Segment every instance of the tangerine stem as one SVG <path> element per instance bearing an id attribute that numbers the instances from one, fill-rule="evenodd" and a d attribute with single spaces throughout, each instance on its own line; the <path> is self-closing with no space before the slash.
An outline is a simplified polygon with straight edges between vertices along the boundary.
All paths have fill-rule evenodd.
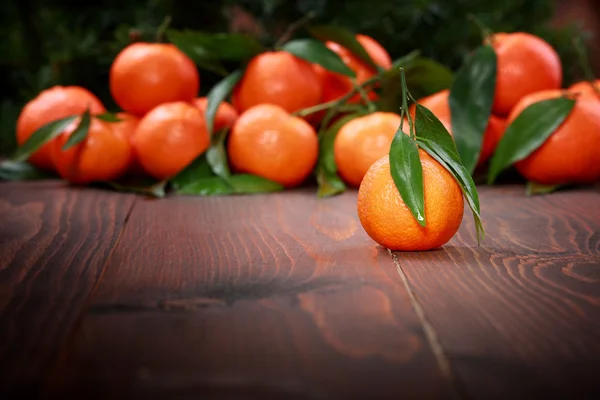
<path id="1" fill-rule="evenodd" d="M 365 103 L 369 112 L 370 113 L 375 112 L 376 108 L 374 104 L 369 98 L 367 93 L 364 89 L 364 88 L 359 86 L 355 84 L 356 88 L 362 99 Z"/>
<path id="2" fill-rule="evenodd" d="M 316 13 L 313 11 L 311 11 L 296 21 L 291 23 L 279 38 L 274 46 L 276 49 L 282 46 L 285 42 L 289 40 L 293 33 L 299 28 L 308 22 L 316 16 Z"/>
<path id="3" fill-rule="evenodd" d="M 303 117 L 307 116 L 311 114 L 331 108 L 343 104 L 356 94 L 359 89 L 366 87 L 375 83 L 380 79 L 379 75 L 374 77 L 367 80 L 361 84 L 354 87 L 345 95 L 337 99 L 333 100 L 310 107 L 305 108 L 294 112 L 292 115 Z"/>
<path id="4" fill-rule="evenodd" d="M 416 134 L 414 128 L 413 120 L 409 112 L 408 106 L 407 104 L 408 92 L 405 75 L 404 68 L 400 66 L 401 84 L 402 97 L 401 116 L 401 122 L 400 129 L 402 132 L 403 121 L 405 114 L 408 119 L 410 132 L 409 133 L 412 138 L 416 140 Z"/>
<path id="5" fill-rule="evenodd" d="M 172 21 L 172 17 L 168 14 L 163 20 L 157 29 L 156 37 L 156 41 L 158 42 L 162 42 L 163 41 L 163 37 L 166 30 L 168 28 Z"/>
<path id="6" fill-rule="evenodd" d="M 472 21 L 479 29 L 481 33 L 484 43 L 489 37 L 493 36 L 494 32 L 478 18 L 473 14 L 468 14 L 468 19 Z"/>

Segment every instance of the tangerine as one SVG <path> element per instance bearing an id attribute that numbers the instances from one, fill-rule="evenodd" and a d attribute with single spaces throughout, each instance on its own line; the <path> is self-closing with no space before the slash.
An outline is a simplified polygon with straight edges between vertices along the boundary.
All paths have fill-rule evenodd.
<path id="1" fill-rule="evenodd" d="M 232 98 L 234 107 L 241 113 L 257 105 L 267 103 L 276 105 L 291 113 L 318 104 L 321 98 L 322 90 L 317 76 L 309 63 L 285 51 L 271 51 L 257 55 L 249 62 L 243 77 L 234 90 Z"/>
<path id="2" fill-rule="evenodd" d="M 41 92 L 24 106 L 17 120 L 16 137 L 18 145 L 23 145 L 32 134 L 44 125 L 56 120 L 83 113 L 89 108 L 92 114 L 100 114 L 106 111 L 105 107 L 97 97 L 85 88 L 78 86 L 54 86 Z M 53 169 L 51 141 L 42 146 L 30 156 L 29 161 L 37 167 L 45 169 Z"/>
<path id="3" fill-rule="evenodd" d="M 550 184 L 592 183 L 600 180 L 600 108 L 595 97 L 580 96 L 576 99 L 576 103 L 571 112 L 563 122 L 541 146 L 524 159 L 515 164 L 517 171 L 528 180 L 543 184 Z M 522 111 L 530 105 L 539 101 L 561 97 L 566 93 L 559 90 L 548 90 L 534 93 L 524 97 L 514 108 L 508 119 L 508 123 L 512 122 Z"/>
<path id="4" fill-rule="evenodd" d="M 422 227 L 413 216 L 400 195 L 390 173 L 389 156 L 382 157 L 370 167 L 359 188 L 357 208 L 359 219 L 366 232 L 374 241 L 391 250 L 408 251 L 421 251 L 437 248 L 448 242 L 458 230 L 462 221 L 464 209 L 463 195 L 460 187 L 452 175 L 440 164 L 420 148 L 419 153 L 423 171 L 424 203 L 426 226 Z"/>
<path id="5" fill-rule="evenodd" d="M 542 90 L 559 89 L 562 83 L 562 68 L 560 58 L 551 45 L 538 36 L 522 32 L 513 33 L 496 33 L 489 38 L 497 57 L 497 76 L 493 108 L 494 114 L 504 116 L 508 115 L 520 99 L 529 94 Z"/>
<path id="6" fill-rule="evenodd" d="M 62 148 L 78 125 L 79 119 L 70 125 L 51 145 L 53 162 L 58 173 L 63 179 L 75 184 L 85 184 L 98 181 L 106 181 L 119 178 L 125 173 L 131 159 L 131 145 L 126 137 L 113 129 L 112 123 L 102 121 L 92 117 L 86 138 L 81 142 L 65 151 Z"/>
<path id="7" fill-rule="evenodd" d="M 135 156 L 145 171 L 151 176 L 160 180 L 175 176 L 208 148 L 210 144 L 210 140 L 203 114 L 192 104 L 184 102 L 172 102 L 157 106 L 145 115 L 140 121 L 135 131 L 133 139 L 133 145 Z"/>
<path id="8" fill-rule="evenodd" d="M 223 129 L 230 129 L 233 125 L 237 119 L 239 115 L 235 108 L 229 103 L 223 100 L 219 105 L 216 113 L 214 118 L 213 127 L 213 132 L 217 132 Z M 207 97 L 200 97 L 194 100 L 194 105 L 205 115 L 207 104 L 208 106 L 208 101 Z"/>
<path id="9" fill-rule="evenodd" d="M 143 170 L 133 150 L 133 139 L 135 132 L 140 120 L 140 118 L 129 113 L 125 112 L 120 112 L 115 115 L 122 121 L 116 122 L 112 122 L 111 124 L 116 133 L 124 136 L 129 141 L 132 146 L 131 156 L 129 165 L 127 169 L 129 174 L 137 176 L 142 174 Z"/>
<path id="10" fill-rule="evenodd" d="M 316 163 L 318 155 L 318 141 L 316 133 L 313 127 L 303 119 L 291 115 L 280 106 L 269 104 L 262 104 L 253 107 L 242 113 L 234 125 L 229 137 L 228 150 L 230 161 L 235 170 L 242 172 L 258 175 L 279 183 L 285 187 L 293 187 L 302 183 L 312 171 Z"/>
<path id="11" fill-rule="evenodd" d="M 171 44 L 159 43 L 145 43 L 139 42 L 128 45 L 118 54 L 111 65 L 109 79 L 111 93 L 116 103 L 124 110 L 134 115 L 141 116 L 155 107 L 163 103 L 179 101 L 186 101 L 191 102 L 197 95 L 200 85 L 200 77 L 194 62 L 175 46 Z"/>
<path id="12" fill-rule="evenodd" d="M 353 119 L 344 124 L 337 133 L 334 143 L 334 159 L 339 173 L 343 180 L 352 186 L 358 187 L 367 171 L 372 164 L 383 156 L 389 153 L 391 142 L 400 125 L 401 119 L 399 115 L 391 112 L 374 112 L 374 113 Z"/>

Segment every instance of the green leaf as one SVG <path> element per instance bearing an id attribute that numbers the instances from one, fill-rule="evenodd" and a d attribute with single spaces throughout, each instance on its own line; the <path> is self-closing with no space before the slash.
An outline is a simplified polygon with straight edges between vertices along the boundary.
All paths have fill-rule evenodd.
<path id="1" fill-rule="evenodd" d="M 364 62 L 376 70 L 380 70 L 382 68 L 375 64 L 368 53 L 356 38 L 356 35 L 350 31 L 344 28 L 336 26 L 320 25 L 322 26 L 315 26 L 308 28 L 310 34 L 320 40 L 325 41 L 331 41 L 337 43 L 345 48 Z"/>
<path id="2" fill-rule="evenodd" d="M 135 193 L 158 198 L 164 198 L 166 195 L 165 189 L 166 187 L 167 181 L 151 182 L 152 183 L 142 182 L 130 182 L 125 183 L 113 181 L 108 181 L 105 183 L 115 190 L 121 192 Z"/>
<path id="3" fill-rule="evenodd" d="M 404 202 L 407 206 L 416 220 L 422 227 L 426 226 L 424 203 L 423 175 L 422 166 L 416 141 L 411 137 L 403 132 L 399 129 L 395 135 L 390 147 L 389 158 L 391 175 L 398 190 Z"/>
<path id="4" fill-rule="evenodd" d="M 13 161 L 25 161 L 33 153 L 45 144 L 58 136 L 78 118 L 78 116 L 74 115 L 51 122 L 43 126 L 33 133 L 23 145 L 16 150 L 12 158 Z"/>
<path id="5" fill-rule="evenodd" d="M 557 190 L 567 185 L 559 184 L 549 185 L 537 183 L 532 181 L 527 181 L 526 192 L 527 196 L 532 196 L 552 193 Z"/>
<path id="6" fill-rule="evenodd" d="M 337 173 L 337 167 L 335 163 L 333 147 L 336 136 L 342 126 L 351 120 L 365 114 L 363 110 L 362 112 L 354 113 L 343 117 L 338 120 L 328 128 L 323 131 L 319 138 L 319 157 L 316 169 L 316 175 L 318 186 L 318 191 L 317 196 L 320 198 L 329 197 L 343 192 L 346 188 L 344 183 Z"/>
<path id="7" fill-rule="evenodd" d="M 452 128 L 457 148 L 466 169 L 472 174 L 477 164 L 481 150 L 484 133 L 488 124 L 494 98 L 496 81 L 496 55 L 494 49 L 489 45 L 483 45 L 478 48 L 466 61 L 457 74 L 451 88 L 449 100 Z"/>
<path id="8" fill-rule="evenodd" d="M 205 111 L 205 115 L 208 131 L 212 136 L 214 125 L 214 118 L 222 101 L 224 101 L 231 92 L 237 83 L 239 82 L 243 75 L 243 70 L 237 70 L 223 79 L 210 90 L 207 96 L 207 106 Z"/>
<path id="9" fill-rule="evenodd" d="M 323 42 L 312 39 L 298 39 L 287 42 L 281 49 L 294 55 L 311 63 L 317 64 L 330 71 L 338 73 L 352 77 L 356 77 L 355 72 L 346 65 L 337 54 L 328 48 L 326 46 Z"/>
<path id="10" fill-rule="evenodd" d="M 192 183 L 201 178 L 206 178 L 212 176 L 212 172 L 211 167 L 208 162 L 206 158 L 206 154 L 204 153 L 198 157 L 189 165 L 177 175 L 169 181 L 174 190 L 177 190 Z"/>
<path id="11" fill-rule="evenodd" d="M 80 122 L 74 131 L 70 135 L 66 143 L 63 145 L 62 150 L 65 151 L 74 146 L 78 144 L 86 138 L 89 131 L 91 120 L 91 116 L 88 108 L 81 116 Z"/>
<path id="12" fill-rule="evenodd" d="M 492 183 L 502 171 L 516 162 L 524 159 L 541 146 L 562 123 L 570 113 L 575 104 L 575 100 L 562 97 L 558 98 L 545 100 L 532 104 L 523 110 L 511 124 L 506 129 L 491 159 L 488 174 L 488 184 Z"/>
<path id="13" fill-rule="evenodd" d="M 209 196 L 216 195 L 225 195 L 234 193 L 234 188 L 221 178 L 216 176 L 211 176 L 207 177 L 201 177 L 191 182 L 176 189 L 176 193 L 180 194 L 189 195 Z"/>
<path id="14" fill-rule="evenodd" d="M 423 57 L 419 57 L 409 62 L 405 66 L 406 79 L 408 88 L 412 95 L 418 98 L 432 94 L 451 87 L 454 77 L 452 71 L 444 65 L 434 60 Z"/>
<path id="15" fill-rule="evenodd" d="M 281 184 L 259 176 L 248 174 L 231 175 L 230 183 L 233 187 L 236 194 L 265 193 L 275 192 L 284 190 L 284 188 Z"/>
<path id="16" fill-rule="evenodd" d="M 231 175 L 228 163 L 228 159 L 225 147 L 225 139 L 229 130 L 224 129 L 214 135 L 212 144 L 206 152 L 206 159 L 211 168 L 212 171 L 215 175 L 227 180 Z"/>
<path id="17" fill-rule="evenodd" d="M 105 122 L 111 122 L 111 123 L 124 121 L 120 118 L 114 113 L 108 112 L 105 112 L 94 117 Z"/>
<path id="18" fill-rule="evenodd" d="M 263 193 L 280 191 L 284 188 L 279 184 L 258 176 L 248 174 L 232 175 L 228 182 L 219 177 L 215 176 L 200 178 L 181 187 L 177 190 L 177 194 L 206 196 L 221 195 L 240 194 Z"/>
<path id="19" fill-rule="evenodd" d="M 38 180 L 42 179 L 55 178 L 56 175 L 48 171 L 37 168 L 26 162 L 18 162 L 7 160 L 0 163 L 0 180 L 12 181 L 31 180 Z"/>
<path id="20" fill-rule="evenodd" d="M 247 34 L 210 33 L 188 30 L 183 31 L 167 30 L 166 34 L 168 39 L 178 47 L 183 47 L 192 51 L 196 57 L 204 59 L 215 59 L 221 61 L 231 61 L 238 62 L 245 61 L 253 57 L 262 52 L 263 47 L 257 39 Z"/>
<path id="21" fill-rule="evenodd" d="M 415 129 L 419 146 L 435 159 L 451 173 L 458 183 L 472 211 L 475 223 L 478 243 L 484 238 L 484 231 L 480 215 L 480 204 L 477 189 L 470 173 L 463 165 L 453 140 L 451 136 L 444 126 L 434 114 L 426 108 L 417 103 L 415 118 Z"/>
<path id="22" fill-rule="evenodd" d="M 169 41 L 178 48 L 197 64 L 198 67 L 215 73 L 224 76 L 228 76 L 228 71 L 219 60 L 216 54 L 214 54 L 200 44 L 196 43 L 192 37 L 184 32 L 172 30 L 167 30 L 166 35 Z"/>

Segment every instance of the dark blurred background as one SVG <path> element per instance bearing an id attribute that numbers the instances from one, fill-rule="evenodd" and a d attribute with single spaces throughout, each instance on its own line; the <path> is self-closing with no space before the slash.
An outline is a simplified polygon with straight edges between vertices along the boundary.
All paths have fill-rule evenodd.
<path id="1" fill-rule="evenodd" d="M 315 22 L 340 25 L 375 38 L 396 58 L 416 49 L 455 70 L 469 51 L 481 42 L 480 31 L 466 19 L 468 14 L 474 14 L 494 31 L 526 31 L 542 36 L 556 48 L 562 58 L 566 84 L 581 77 L 571 39 L 582 36 L 589 45 L 595 70 L 600 66 L 595 35 L 599 28 L 598 13 L 600 2 L 595 0 L 406 0 L 143 0 L 107 0 L 88 3 L 72 0 L 20 0 L 2 2 L 0 32 L 0 66 L 2 75 L 0 109 L 0 153 L 6 153 L 14 147 L 13 136 L 15 120 L 22 105 L 43 89 L 58 84 L 76 84 L 86 87 L 99 96 L 109 109 L 116 110 L 108 90 L 108 75 L 110 64 L 117 53 L 132 40 L 153 40 L 157 29 L 166 16 L 172 16 L 171 27 L 217 32 L 247 32 L 259 37 L 266 43 L 272 43 L 290 24 L 309 12 L 315 12 Z M 202 71 L 201 93 L 206 93 L 218 77 Z"/>

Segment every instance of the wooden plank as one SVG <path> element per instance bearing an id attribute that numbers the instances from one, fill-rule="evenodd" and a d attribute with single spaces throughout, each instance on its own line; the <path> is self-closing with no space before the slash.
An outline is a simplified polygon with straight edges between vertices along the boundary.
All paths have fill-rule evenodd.
<path id="1" fill-rule="evenodd" d="M 159 201 L 138 201 L 75 340 L 47 387 L 50 394 L 83 398 L 279 398 L 448 398 L 453 388 L 442 375 L 390 256 L 369 239 L 361 228 L 356 215 L 356 191 L 328 200 L 317 200 L 313 189 L 260 196 L 203 198 L 175 197 Z"/>
<path id="2" fill-rule="evenodd" d="M 477 248 L 471 218 L 468 214 L 458 235 L 442 250 L 423 253 L 394 253 L 396 261 L 401 268 L 428 321 L 432 326 L 453 367 L 472 398 L 492 399 L 575 398 L 600 398 L 600 267 L 600 192 L 599 187 L 558 192 L 551 195 L 527 198 L 521 185 L 502 188 L 480 188 L 481 201 L 486 237 L 481 247 Z"/>
<path id="3" fill-rule="evenodd" d="M 124 195 L 89 189 L 81 190 L 67 190 L 61 182 L 0 183 L 0 398 L 9 398 L 16 393 L 26 397 L 41 389 L 46 375 L 55 361 L 61 345 L 65 342 L 87 299 L 97 282 L 110 252 L 117 239 L 134 199 L 132 195 Z"/>

